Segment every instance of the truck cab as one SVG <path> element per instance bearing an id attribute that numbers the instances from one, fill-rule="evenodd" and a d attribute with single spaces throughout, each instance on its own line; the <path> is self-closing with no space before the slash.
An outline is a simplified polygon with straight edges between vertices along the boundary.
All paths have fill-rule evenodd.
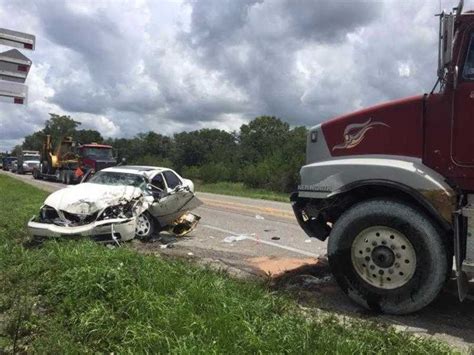
<path id="1" fill-rule="evenodd" d="M 32 173 L 35 168 L 36 170 L 39 166 L 41 157 L 39 151 L 23 150 L 18 154 L 17 166 L 16 171 L 19 175 L 20 174 Z"/>
<path id="2" fill-rule="evenodd" d="M 94 171 L 98 171 L 103 169 L 109 167 L 117 165 L 117 161 L 113 155 L 113 151 L 112 146 L 94 143 L 89 144 L 84 144 L 79 146 L 77 150 L 83 167 L 87 169 L 93 169 Z"/>
<path id="3" fill-rule="evenodd" d="M 452 13 L 440 13 L 438 68 L 436 84 L 432 92 L 379 105 L 335 118 L 311 128 L 307 140 L 306 165 L 299 170 L 301 183 L 291 198 L 295 215 L 300 225 L 309 236 L 328 241 L 328 259 L 335 277 L 342 289 L 352 300 L 369 309 L 394 314 L 403 314 L 417 311 L 434 300 L 452 272 L 454 262 L 460 300 L 465 298 L 470 286 L 468 280 L 474 271 L 474 151 L 471 135 L 474 130 L 474 12 L 462 13 L 463 1 Z"/>

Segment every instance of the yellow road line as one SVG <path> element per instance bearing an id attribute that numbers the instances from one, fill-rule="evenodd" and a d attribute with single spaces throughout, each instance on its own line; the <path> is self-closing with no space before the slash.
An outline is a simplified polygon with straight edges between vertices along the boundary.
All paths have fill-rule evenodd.
<path id="1" fill-rule="evenodd" d="M 202 201 L 209 202 L 209 203 L 213 202 L 221 204 L 244 207 L 249 208 L 256 209 L 264 211 L 277 212 L 290 215 L 293 216 L 293 212 L 280 209 L 278 209 L 270 207 L 262 207 L 246 204 L 240 203 L 221 200 L 211 199 L 199 197 Z"/>
<path id="2" fill-rule="evenodd" d="M 244 211 L 250 213 L 258 213 L 263 214 L 280 217 L 282 218 L 294 220 L 294 216 L 292 212 L 266 207 L 260 207 L 238 203 L 231 202 L 219 200 L 219 201 L 213 200 L 215 199 L 200 198 L 206 205 L 210 206 L 230 209 L 240 211 Z"/>

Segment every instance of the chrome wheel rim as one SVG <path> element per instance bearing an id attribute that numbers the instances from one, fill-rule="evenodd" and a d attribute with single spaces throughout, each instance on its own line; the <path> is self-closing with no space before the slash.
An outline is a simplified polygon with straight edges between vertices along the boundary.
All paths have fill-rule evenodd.
<path id="1" fill-rule="evenodd" d="M 137 218 L 136 233 L 136 235 L 140 236 L 140 237 L 148 235 L 151 229 L 151 223 L 148 217 L 143 214 Z"/>
<path id="2" fill-rule="evenodd" d="M 351 251 L 352 264 L 357 274 L 366 282 L 375 287 L 385 289 L 393 289 L 401 287 L 407 283 L 414 275 L 416 268 L 416 255 L 414 247 L 404 234 L 394 229 L 384 226 L 374 226 L 364 230 L 357 235 L 352 244 Z"/>

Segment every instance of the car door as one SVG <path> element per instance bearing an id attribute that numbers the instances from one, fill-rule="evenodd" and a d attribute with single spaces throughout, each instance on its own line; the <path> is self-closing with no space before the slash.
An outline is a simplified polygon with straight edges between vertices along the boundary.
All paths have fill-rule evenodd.
<path id="1" fill-rule="evenodd" d="M 152 206 L 151 211 L 152 215 L 156 217 L 161 225 L 163 226 L 168 224 L 177 218 L 182 214 L 182 211 L 188 203 L 195 195 L 187 189 L 183 189 L 183 184 L 180 178 L 171 170 L 167 170 L 158 174 L 153 178 L 151 183 L 156 186 L 153 182 L 163 179 L 163 181 L 165 188 L 161 198 L 155 200 Z"/>
<path id="2" fill-rule="evenodd" d="M 474 33 L 471 33 L 468 40 L 467 51 L 464 61 L 459 67 L 459 74 L 458 84 L 454 92 L 454 115 L 453 119 L 451 152 L 452 160 L 458 165 L 468 167 L 474 167 L 474 142 L 472 138 L 474 131 Z"/>

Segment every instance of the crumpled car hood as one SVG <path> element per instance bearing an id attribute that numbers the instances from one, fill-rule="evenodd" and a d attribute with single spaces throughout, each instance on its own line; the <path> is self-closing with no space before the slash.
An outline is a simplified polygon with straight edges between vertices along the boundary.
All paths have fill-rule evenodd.
<path id="1" fill-rule="evenodd" d="M 57 191 L 53 193 L 45 200 L 45 204 L 54 208 L 60 210 L 75 214 L 91 214 L 101 210 L 106 207 L 116 205 L 122 202 L 138 198 L 143 195 L 143 191 L 139 188 L 131 186 L 117 186 L 88 183 L 83 183 L 78 185 L 68 187 Z"/>

